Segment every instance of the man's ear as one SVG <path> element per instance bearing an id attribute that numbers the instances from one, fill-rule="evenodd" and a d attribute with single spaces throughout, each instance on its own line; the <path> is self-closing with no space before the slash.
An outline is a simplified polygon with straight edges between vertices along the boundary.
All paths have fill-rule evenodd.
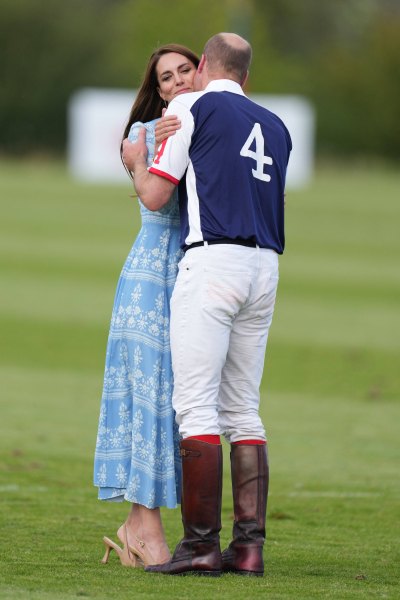
<path id="1" fill-rule="evenodd" d="M 206 59 L 205 55 L 203 53 L 202 55 L 199 64 L 197 68 L 198 73 L 202 73 L 203 70 L 205 65 Z"/>
<path id="2" fill-rule="evenodd" d="M 249 75 L 249 71 L 247 71 L 246 74 L 243 79 L 240 85 L 242 86 L 240 87 L 244 87 L 248 79 Z"/>

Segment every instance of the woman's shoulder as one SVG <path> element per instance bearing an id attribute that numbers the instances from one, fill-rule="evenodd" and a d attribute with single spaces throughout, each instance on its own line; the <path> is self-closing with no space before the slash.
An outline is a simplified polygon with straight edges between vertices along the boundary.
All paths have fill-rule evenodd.
<path id="1" fill-rule="evenodd" d="M 145 123 L 139 121 L 134 123 L 131 127 L 128 136 L 129 141 L 133 143 L 137 141 L 140 130 L 144 127 L 146 130 L 146 145 L 148 150 L 147 163 L 149 167 L 152 164 L 154 156 L 156 142 L 155 137 L 155 125 L 158 119 L 153 120 Z"/>
<path id="2" fill-rule="evenodd" d="M 137 121 L 133 123 L 131 127 L 128 135 L 128 139 L 133 142 L 137 140 L 138 134 L 141 128 L 145 128 L 147 132 L 146 135 L 147 140 L 149 133 L 151 137 L 154 136 L 155 129 L 155 125 L 159 119 L 155 119 L 148 122 Z"/>

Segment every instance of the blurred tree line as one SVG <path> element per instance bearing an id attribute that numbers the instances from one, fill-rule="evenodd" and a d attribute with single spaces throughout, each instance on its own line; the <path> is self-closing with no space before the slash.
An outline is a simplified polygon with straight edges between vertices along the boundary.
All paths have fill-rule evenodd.
<path id="1" fill-rule="evenodd" d="M 400 159 L 400 0 L 238 0 L 152 0 L 2 0 L 0 6 L 0 152 L 19 155 L 35 152 L 63 152 L 66 144 L 66 107 L 72 93 L 82 87 L 136 88 L 139 84 L 148 58 L 156 46 L 171 41 L 184 43 L 200 54 L 205 41 L 218 31 L 235 31 L 251 41 L 254 53 L 248 92 L 305 95 L 314 103 L 317 113 L 317 149 L 321 152 L 333 155 L 366 155 Z"/>

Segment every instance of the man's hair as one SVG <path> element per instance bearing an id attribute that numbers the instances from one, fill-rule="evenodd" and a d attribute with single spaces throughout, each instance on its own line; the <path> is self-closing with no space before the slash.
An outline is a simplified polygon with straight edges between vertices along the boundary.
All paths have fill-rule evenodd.
<path id="1" fill-rule="evenodd" d="M 208 40 L 204 49 L 204 54 L 207 60 L 209 73 L 217 74 L 225 73 L 230 75 L 230 77 L 241 84 L 245 78 L 250 66 L 252 55 L 252 50 L 250 44 L 245 40 L 239 36 L 232 34 L 219 33 Z"/>

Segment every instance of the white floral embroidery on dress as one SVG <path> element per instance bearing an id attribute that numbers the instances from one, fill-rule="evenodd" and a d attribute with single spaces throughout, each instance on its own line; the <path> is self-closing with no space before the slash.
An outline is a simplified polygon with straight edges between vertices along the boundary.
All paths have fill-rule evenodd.
<path id="1" fill-rule="evenodd" d="M 107 472 L 107 468 L 105 463 L 103 463 L 100 468 L 100 469 L 98 473 L 98 477 L 100 484 L 105 484 L 106 482 Z"/>
<path id="2" fill-rule="evenodd" d="M 154 299 L 154 304 L 150 309 L 143 306 L 140 303 L 142 299 L 142 284 L 138 282 L 130 296 L 128 306 L 119 305 L 116 311 L 112 315 L 110 337 L 120 338 L 122 333 L 127 338 L 145 342 L 163 352 L 169 352 L 169 316 L 165 316 L 166 304 L 165 292 L 159 292 Z"/>
<path id="3" fill-rule="evenodd" d="M 137 474 L 132 478 L 131 479 L 129 484 L 128 491 L 129 495 L 133 498 L 135 493 L 137 492 L 140 487 L 140 478 L 139 474 Z"/>
<path id="4" fill-rule="evenodd" d="M 125 486 L 128 477 L 127 473 L 124 468 L 122 464 L 118 464 L 117 470 L 116 473 L 116 477 L 121 486 L 121 487 Z"/>

